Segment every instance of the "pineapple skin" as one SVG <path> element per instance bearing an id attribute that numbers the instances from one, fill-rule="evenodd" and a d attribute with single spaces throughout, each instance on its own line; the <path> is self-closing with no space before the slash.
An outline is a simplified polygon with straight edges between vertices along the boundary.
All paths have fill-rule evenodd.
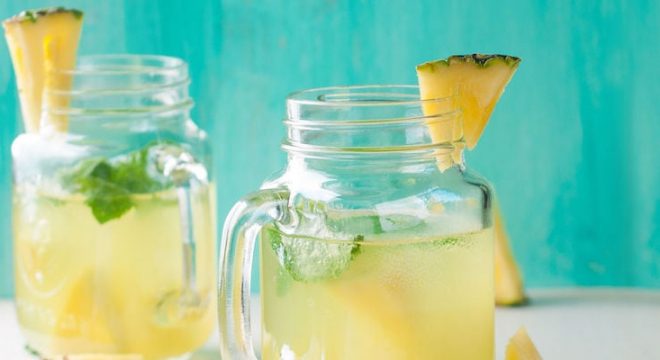
<path id="1" fill-rule="evenodd" d="M 27 10 L 23 11 L 16 15 L 8 19 L 3 22 L 5 24 L 15 22 L 21 22 L 28 21 L 33 23 L 37 22 L 39 18 L 54 14 L 68 13 L 80 20 L 83 16 L 83 12 L 79 10 L 75 9 L 70 9 L 62 7 L 51 7 L 45 8 L 31 10 Z"/>
<path id="2" fill-rule="evenodd" d="M 517 67 L 521 61 L 520 57 L 498 54 L 482 54 L 474 53 L 476 54 L 460 55 L 454 55 L 447 58 L 426 62 L 417 66 L 418 70 L 426 71 L 430 70 L 433 71 L 436 67 L 443 66 L 449 66 L 453 64 L 466 63 L 472 63 L 484 68 L 499 63 L 503 63 L 510 67 Z"/>

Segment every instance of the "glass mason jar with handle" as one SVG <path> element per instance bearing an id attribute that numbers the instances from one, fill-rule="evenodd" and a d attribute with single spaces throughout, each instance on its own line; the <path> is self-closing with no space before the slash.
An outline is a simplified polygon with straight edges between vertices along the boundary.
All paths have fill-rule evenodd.
<path id="1" fill-rule="evenodd" d="M 235 205 L 226 221 L 221 244 L 219 306 L 222 356 L 234 359 L 374 359 L 493 359 L 493 238 L 491 228 L 491 191 L 487 182 L 467 169 L 462 159 L 461 112 L 455 105 L 455 97 L 420 101 L 417 86 L 362 86 L 314 89 L 295 93 L 287 99 L 287 138 L 282 148 L 289 154 L 286 168 Z M 250 318 L 251 298 L 251 266 L 256 245 L 260 251 L 261 324 Z M 252 346 L 259 335 L 260 349 Z"/>
<path id="2" fill-rule="evenodd" d="M 210 153 L 205 134 L 190 119 L 191 100 L 188 94 L 189 81 L 186 63 L 179 59 L 159 56 L 105 55 L 81 58 L 77 70 L 55 72 L 61 87 L 46 90 L 40 132 L 18 135 L 12 146 L 14 166 L 14 235 L 16 302 L 19 322 L 29 347 L 44 357 L 79 354 L 135 354 L 144 359 L 173 358 L 191 352 L 206 341 L 216 322 L 215 287 L 215 231 L 213 183 L 209 177 Z"/>

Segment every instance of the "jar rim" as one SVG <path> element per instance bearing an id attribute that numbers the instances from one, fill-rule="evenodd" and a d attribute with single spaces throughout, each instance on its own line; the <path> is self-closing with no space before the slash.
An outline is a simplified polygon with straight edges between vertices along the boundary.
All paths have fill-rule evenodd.
<path id="1" fill-rule="evenodd" d="M 407 154 L 417 158 L 433 158 L 442 153 L 448 153 L 461 141 L 462 133 L 458 131 L 462 117 L 462 112 L 457 101 L 458 97 L 456 92 L 446 97 L 424 100 L 420 99 L 419 87 L 415 85 L 405 85 L 388 84 L 384 85 L 364 85 L 323 87 L 293 92 L 287 99 L 287 116 L 284 123 L 287 128 L 287 137 L 282 144 L 285 151 L 292 153 L 301 153 L 335 157 L 339 154 L 354 156 L 381 154 Z"/>
<path id="2" fill-rule="evenodd" d="M 324 107 L 344 107 L 346 106 L 357 107 L 407 106 L 416 105 L 422 105 L 450 101 L 456 98 L 457 94 L 431 99 L 420 99 L 419 86 L 408 84 L 370 84 L 366 85 L 351 85 L 320 87 L 300 90 L 290 93 L 287 97 L 287 103 L 289 106 L 294 105 L 302 105 Z M 352 100 L 348 97 L 356 95 L 362 95 L 377 96 L 381 99 L 357 100 Z M 367 90 L 378 90 L 386 92 L 380 92 L 350 93 L 356 90 L 360 91 Z"/>
<path id="3" fill-rule="evenodd" d="M 55 74 L 70 75 L 111 74 L 115 75 L 132 74 L 148 74 L 171 73 L 174 71 L 187 71 L 187 63 L 182 59 L 177 57 L 151 54 L 126 54 L 118 53 L 116 54 L 99 54 L 83 55 L 79 57 L 75 68 L 71 69 L 54 69 Z"/>
<path id="4" fill-rule="evenodd" d="M 45 100 L 42 106 L 42 116 L 142 116 L 149 114 L 186 110 L 191 108 L 193 104 L 188 92 L 190 82 L 187 63 L 182 59 L 176 57 L 145 54 L 99 54 L 80 56 L 75 69 L 53 69 L 54 80 L 52 87 L 44 89 Z"/>

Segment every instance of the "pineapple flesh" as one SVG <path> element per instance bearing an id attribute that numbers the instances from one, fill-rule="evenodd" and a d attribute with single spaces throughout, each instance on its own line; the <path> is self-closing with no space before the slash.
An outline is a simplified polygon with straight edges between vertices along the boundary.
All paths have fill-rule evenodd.
<path id="1" fill-rule="evenodd" d="M 525 328 L 521 327 L 509 341 L 506 349 L 505 360 L 542 360 L 541 356 L 528 334 Z"/>
<path id="2" fill-rule="evenodd" d="M 458 94 L 458 101 L 463 113 L 463 135 L 467 146 L 471 149 L 476 145 L 487 123 L 492 112 L 504 89 L 515 73 L 520 62 L 520 58 L 503 55 L 488 55 L 475 54 L 471 55 L 451 56 L 446 59 L 429 62 L 417 66 L 417 72 L 422 100 L 442 98 Z M 440 137 L 437 133 L 433 135 Z"/>
<path id="3" fill-rule="evenodd" d="M 428 101 L 423 104 L 424 113 L 431 119 L 436 115 L 446 112 L 456 105 L 463 111 L 462 126 L 445 126 L 439 121 L 429 121 L 428 124 L 433 141 L 439 143 L 463 139 L 470 150 L 476 145 L 498 100 L 519 66 L 520 58 L 504 55 L 491 55 L 473 54 L 449 56 L 449 58 L 425 63 L 417 66 L 417 71 L 421 100 L 441 99 L 455 96 L 457 104 L 445 101 Z M 496 206 L 494 220 L 496 242 L 495 253 L 495 300 L 498 305 L 517 305 L 526 302 L 522 280 L 510 248 L 509 242 L 499 207 Z M 455 161 L 460 161 L 462 154 L 462 144 L 459 140 L 457 150 L 453 156 Z"/>
<path id="4" fill-rule="evenodd" d="M 42 125 L 52 126 L 55 130 L 64 131 L 67 125 L 65 118 L 59 117 L 53 118 L 50 124 L 41 124 L 41 115 L 45 89 L 53 89 L 66 90 L 71 86 L 71 78 L 61 71 L 75 68 L 77 49 L 81 33 L 83 13 L 79 10 L 60 8 L 51 8 L 41 10 L 25 11 L 3 22 L 6 38 L 15 72 L 24 125 L 26 132 L 33 133 L 38 132 Z M 52 106 L 60 107 L 67 104 L 67 100 L 61 97 L 53 96 L 50 100 Z"/>

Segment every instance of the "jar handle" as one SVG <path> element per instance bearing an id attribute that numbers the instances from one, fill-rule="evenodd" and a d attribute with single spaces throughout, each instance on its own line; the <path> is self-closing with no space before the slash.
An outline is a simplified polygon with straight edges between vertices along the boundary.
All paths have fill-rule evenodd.
<path id="1" fill-rule="evenodd" d="M 289 195 L 288 190 L 278 189 L 269 189 L 250 194 L 234 205 L 225 222 L 222 237 L 220 258 L 219 281 L 219 314 L 221 354 L 223 359 L 257 359 L 252 342 L 250 311 L 250 290 L 252 262 L 256 240 L 262 227 L 270 223 L 283 220 L 287 213 L 287 207 Z"/>
<path id="2" fill-rule="evenodd" d="M 169 292 L 159 300 L 156 310 L 156 320 L 161 323 L 170 324 L 188 318 L 201 316 L 208 305 L 210 299 L 199 292 L 197 281 L 196 238 L 194 227 L 194 217 L 192 203 L 192 190 L 197 186 L 203 186 L 208 184 L 208 176 L 205 166 L 194 158 L 192 154 L 175 144 L 160 144 L 150 148 L 148 153 L 153 175 L 161 177 L 175 186 L 178 201 L 182 251 L 182 284 L 181 289 Z"/>

